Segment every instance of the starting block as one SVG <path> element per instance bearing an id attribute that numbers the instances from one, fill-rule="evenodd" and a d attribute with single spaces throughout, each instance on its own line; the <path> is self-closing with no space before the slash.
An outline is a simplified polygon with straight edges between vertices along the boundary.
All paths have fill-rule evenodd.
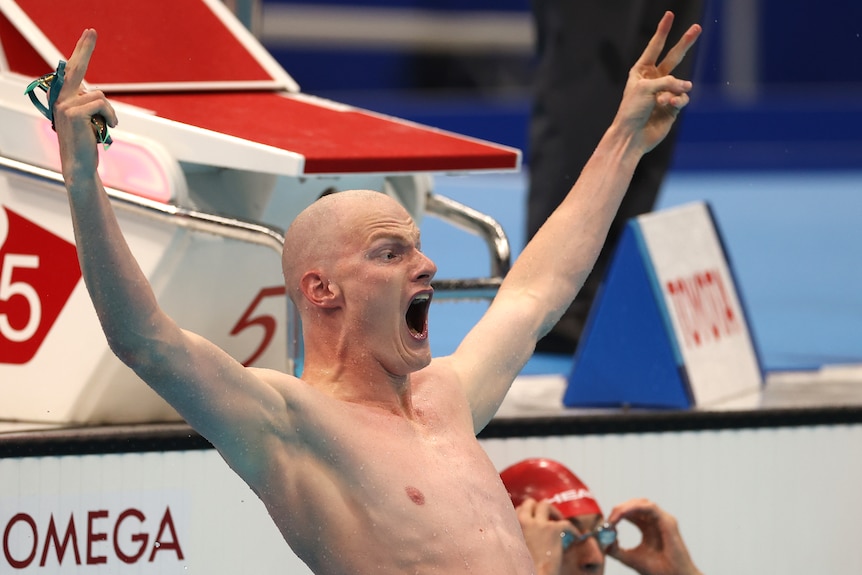
<path id="1" fill-rule="evenodd" d="M 396 198 L 419 223 L 426 213 L 483 230 L 490 228 L 467 210 L 443 204 L 432 192 L 434 175 L 518 170 L 522 158 L 517 150 L 307 95 L 220 0 L 173 0 L 169 3 L 125 2 L 120 10 L 110 0 L 67 0 L 58 19 L 56 2 L 41 0 L 0 0 L 0 373 L 0 420 L 64 425 L 174 421 L 180 416 L 110 352 L 81 279 L 55 133 L 25 95 L 26 85 L 68 58 L 82 30 L 92 27 L 99 31 L 99 46 L 87 70 L 87 89 L 101 89 L 110 98 L 122 121 L 112 132 L 114 143 L 109 151 L 100 150 L 99 174 L 111 198 L 126 240 L 162 307 L 179 324 L 209 339 L 245 365 L 295 372 L 298 324 L 290 317 L 280 266 L 283 231 L 300 212 L 324 193 L 357 188 L 376 190 Z"/>
<path id="2" fill-rule="evenodd" d="M 622 406 L 657 408 L 688 408 L 713 406 L 723 401 L 759 391 L 764 383 L 757 351 L 748 328 L 745 311 L 711 211 L 706 203 L 698 202 L 634 218 L 627 224 L 590 314 L 574 362 L 562 403 L 569 407 Z"/>

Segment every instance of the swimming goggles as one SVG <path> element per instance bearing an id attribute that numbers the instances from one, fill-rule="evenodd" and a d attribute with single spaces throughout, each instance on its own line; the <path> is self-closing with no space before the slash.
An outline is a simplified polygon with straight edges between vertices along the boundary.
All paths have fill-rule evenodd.
<path id="1" fill-rule="evenodd" d="M 594 529 L 584 534 L 578 535 L 569 531 L 563 531 L 561 534 L 562 543 L 564 551 L 574 544 L 582 543 L 591 537 L 595 537 L 602 551 L 604 551 L 616 541 L 617 537 L 617 532 L 614 526 L 609 523 L 603 523 Z"/>
<path id="2" fill-rule="evenodd" d="M 52 128 L 54 128 L 53 108 L 64 82 L 66 61 L 60 60 L 56 71 L 44 75 L 30 83 L 25 91 L 34 105 L 52 124 Z M 91 118 L 92 127 L 98 141 L 107 149 L 113 142 L 108 132 L 108 128 L 104 116 L 97 114 Z M 47 106 L 38 98 L 36 91 L 37 87 L 47 94 Z"/>

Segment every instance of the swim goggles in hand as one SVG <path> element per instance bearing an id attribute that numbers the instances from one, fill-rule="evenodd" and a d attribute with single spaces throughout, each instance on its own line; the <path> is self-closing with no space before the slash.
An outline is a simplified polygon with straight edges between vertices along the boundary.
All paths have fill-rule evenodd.
<path id="1" fill-rule="evenodd" d="M 595 537 L 602 551 L 604 551 L 616 541 L 617 537 L 617 532 L 614 526 L 608 523 L 603 523 L 591 531 L 581 535 L 578 535 L 569 531 L 563 531 L 561 534 L 562 543 L 564 551 L 572 545 L 586 541 L 589 537 Z"/>
<path id="2" fill-rule="evenodd" d="M 64 81 L 66 61 L 61 60 L 55 72 L 44 75 L 30 83 L 25 91 L 34 105 L 52 124 L 52 128 L 54 128 L 53 108 Z M 105 118 L 100 114 L 96 114 L 91 119 L 91 125 L 98 141 L 107 149 L 113 142 L 108 132 L 108 128 Z M 36 88 L 39 88 L 47 94 L 47 106 L 41 102 L 36 93 Z"/>

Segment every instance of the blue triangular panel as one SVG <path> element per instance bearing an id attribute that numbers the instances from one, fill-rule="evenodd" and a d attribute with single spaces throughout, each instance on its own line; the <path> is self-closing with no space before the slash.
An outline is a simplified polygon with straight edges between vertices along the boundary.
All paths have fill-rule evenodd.
<path id="1" fill-rule="evenodd" d="M 688 408 L 693 405 L 682 362 L 676 349 L 675 337 L 666 314 L 662 297 L 656 286 L 650 260 L 635 219 L 626 226 L 600 290 L 593 305 L 579 345 L 563 402 L 568 407 L 622 406 L 643 407 Z"/>

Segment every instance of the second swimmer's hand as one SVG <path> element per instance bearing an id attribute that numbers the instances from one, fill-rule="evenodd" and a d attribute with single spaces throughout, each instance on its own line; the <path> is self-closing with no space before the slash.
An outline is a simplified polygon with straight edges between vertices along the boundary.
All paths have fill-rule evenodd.
<path id="1" fill-rule="evenodd" d="M 617 506 L 613 509 L 608 518 L 609 523 L 615 525 L 624 519 L 632 523 L 641 531 L 641 543 L 635 548 L 624 548 L 617 542 L 607 550 L 607 554 L 635 570 L 642 575 L 700 575 L 690 556 L 680 533 L 676 519 L 654 503 L 645 499 L 634 499 Z"/>
<path id="2" fill-rule="evenodd" d="M 563 532 L 571 529 L 571 525 L 568 521 L 561 517 L 559 511 L 546 501 L 537 501 L 528 497 L 516 510 L 518 519 L 538 575 L 559 575 L 562 566 L 563 546 L 561 536 Z"/>

